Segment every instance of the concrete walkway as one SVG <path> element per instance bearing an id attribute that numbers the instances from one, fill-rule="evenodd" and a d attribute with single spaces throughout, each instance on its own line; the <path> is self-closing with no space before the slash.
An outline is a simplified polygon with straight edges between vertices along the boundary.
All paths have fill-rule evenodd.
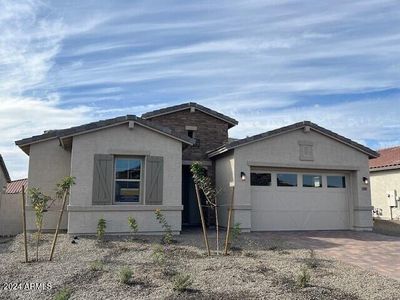
<path id="1" fill-rule="evenodd" d="M 311 248 L 324 255 L 335 257 L 343 262 L 355 265 L 370 271 L 379 273 L 386 276 L 396 279 L 400 281 L 400 237 L 388 236 L 370 232 L 336 231 L 311 231 L 307 232 L 275 232 L 255 233 L 258 235 L 266 235 L 273 238 L 280 238 L 286 240 L 296 246 L 303 248 Z"/>

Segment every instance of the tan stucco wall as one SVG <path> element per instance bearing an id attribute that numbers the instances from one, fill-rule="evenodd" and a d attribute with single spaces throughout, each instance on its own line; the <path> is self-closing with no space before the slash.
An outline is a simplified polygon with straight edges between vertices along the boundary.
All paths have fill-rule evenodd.
<path id="1" fill-rule="evenodd" d="M 22 223 L 21 194 L 0 194 L 0 236 L 5 236 L 14 235 L 18 234 L 22 232 Z"/>
<path id="2" fill-rule="evenodd" d="M 138 225 L 138 229 L 140 233 L 148 233 L 157 234 L 164 231 L 156 219 L 154 212 L 156 207 L 152 206 L 131 206 L 125 205 L 124 207 L 113 205 L 111 208 L 102 206 L 92 210 L 69 211 L 69 224 L 70 224 L 68 232 L 72 234 L 94 234 L 97 226 L 98 220 L 103 217 L 106 221 L 106 234 L 130 234 L 130 229 L 128 223 L 128 217 L 134 217 Z M 174 233 L 179 233 L 181 230 L 181 207 L 174 206 L 170 207 L 164 206 L 156 206 L 162 210 L 162 212 Z"/>
<path id="3" fill-rule="evenodd" d="M 216 189 L 218 192 L 218 204 L 221 206 L 218 211 L 219 215 L 219 222 L 221 227 L 227 227 L 227 221 L 228 211 L 232 195 L 233 189 L 230 183 L 234 183 L 233 175 L 234 173 L 234 161 L 233 154 L 229 154 L 219 158 L 215 163 L 215 171 Z"/>
<path id="4" fill-rule="evenodd" d="M 173 230 L 179 231 L 181 227 L 181 212 L 182 208 L 181 197 L 182 151 L 182 143 L 136 124 L 133 129 L 129 129 L 127 123 L 119 126 L 112 127 L 74 137 L 73 141 L 71 165 L 71 174 L 76 177 L 76 184 L 72 188 L 70 197 L 68 231 L 70 233 L 95 233 L 98 219 L 103 216 L 110 225 L 109 232 L 128 232 L 127 218 L 130 214 L 141 221 L 139 225 L 142 231 L 161 231 L 161 227 L 156 222 L 154 215 L 155 206 L 146 206 L 151 210 L 144 211 L 143 205 L 113 205 L 112 211 L 107 211 L 110 206 L 98 206 L 98 211 L 92 211 L 92 195 L 93 173 L 94 154 L 148 155 L 164 157 L 163 192 L 163 205 L 159 208 L 167 210 L 165 214 L 169 223 L 173 226 Z"/>
<path id="5" fill-rule="evenodd" d="M 397 196 L 400 197 L 400 169 L 392 169 L 394 170 L 375 171 L 370 173 L 371 183 L 371 187 L 372 205 L 376 208 L 382 209 L 382 214 L 381 218 L 388 219 L 391 217 L 390 210 L 389 202 L 387 196 L 387 192 L 395 190 L 397 191 Z M 397 201 L 398 207 L 392 209 L 393 217 L 395 219 L 400 218 L 400 210 L 399 203 Z"/>
<path id="6" fill-rule="evenodd" d="M 70 175 L 71 153 L 59 146 L 59 141 L 55 139 L 45 141 L 43 142 L 30 145 L 28 180 L 28 188 L 37 187 L 45 194 L 55 199 L 56 184 L 64 177 Z M 58 218 L 60 202 L 56 201 L 54 206 L 51 207 L 48 212 L 45 213 L 43 228 L 45 231 L 55 229 Z M 34 213 L 31 206 L 30 200 L 27 196 L 27 230 L 36 230 Z M 61 225 L 61 229 L 67 229 L 67 213 L 65 213 Z"/>
<path id="7" fill-rule="evenodd" d="M 250 165 L 262 165 L 281 168 L 296 168 L 301 169 L 306 168 L 319 169 L 323 170 L 328 169 L 352 170 L 350 178 L 353 210 L 351 217 L 351 228 L 358 230 L 371 230 L 372 226 L 371 207 L 371 202 L 369 186 L 362 185 L 362 176 L 369 177 L 368 162 L 368 156 L 350 147 L 314 131 L 306 133 L 301 129 L 293 131 L 243 146 L 239 147 L 234 150 L 235 194 L 235 205 L 242 207 L 235 210 L 235 218 L 240 215 L 240 221 L 244 229 L 251 229 Z M 309 141 L 313 143 L 314 161 L 301 161 L 299 158 L 299 141 Z M 247 181 L 241 181 L 240 174 L 243 170 L 247 176 Z M 367 190 L 362 190 L 362 188 L 367 188 Z"/>

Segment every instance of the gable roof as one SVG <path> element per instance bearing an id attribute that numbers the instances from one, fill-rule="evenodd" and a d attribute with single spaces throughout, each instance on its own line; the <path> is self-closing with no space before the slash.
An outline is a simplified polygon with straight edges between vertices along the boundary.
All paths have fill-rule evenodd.
<path id="1" fill-rule="evenodd" d="M 61 144 L 70 143 L 73 136 L 95 131 L 108 127 L 116 126 L 133 121 L 141 126 L 180 141 L 186 144 L 193 145 L 195 141 L 187 136 L 181 135 L 173 131 L 169 128 L 161 126 L 152 122 L 143 119 L 134 115 L 127 115 L 109 119 L 103 120 L 82 125 L 60 130 L 51 130 L 47 131 L 43 134 L 15 141 L 15 144 L 21 148 L 25 153 L 29 154 L 29 147 L 31 144 L 57 138 L 59 139 Z"/>
<path id="2" fill-rule="evenodd" d="M 10 176 L 7 169 L 3 158 L 1 154 L 0 155 L 0 167 L 2 170 L 7 182 L 10 182 L 11 180 Z"/>
<path id="3" fill-rule="evenodd" d="M 309 121 L 303 121 L 294 124 L 269 131 L 249 137 L 230 142 L 214 150 L 209 151 L 208 154 L 209 158 L 214 157 L 233 149 L 252 143 L 275 136 L 306 127 L 308 127 L 313 130 L 334 139 L 351 147 L 368 155 L 371 159 L 379 156 L 379 154 L 373 150 L 338 134 L 333 132 L 318 125 Z"/>
<path id="4" fill-rule="evenodd" d="M 22 186 L 24 186 L 26 190 L 28 183 L 28 179 L 26 178 L 23 179 L 15 180 L 8 183 L 6 189 L 6 194 L 17 194 L 22 192 Z"/>
<path id="5" fill-rule="evenodd" d="M 175 112 L 193 108 L 198 110 L 215 118 L 219 119 L 228 123 L 230 128 L 238 124 L 238 121 L 230 117 L 218 112 L 201 105 L 194 102 L 187 102 L 189 103 L 185 103 L 156 110 L 142 114 L 141 118 L 148 119 L 153 118 L 159 116 L 173 113 Z"/>
<path id="6" fill-rule="evenodd" d="M 376 171 L 384 169 L 395 169 L 399 168 L 400 170 L 400 146 L 395 146 L 397 147 L 394 147 L 378 150 L 378 152 L 380 155 L 379 157 L 372 159 L 369 160 L 369 167 L 371 171 Z"/>

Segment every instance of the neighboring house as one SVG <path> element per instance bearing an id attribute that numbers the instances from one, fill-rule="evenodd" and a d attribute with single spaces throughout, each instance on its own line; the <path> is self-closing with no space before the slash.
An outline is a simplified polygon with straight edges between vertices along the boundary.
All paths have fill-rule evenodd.
<path id="1" fill-rule="evenodd" d="M 12 184 L 9 174 L 2 156 L 0 154 L 0 236 L 6 236 L 13 235 L 17 234 L 21 232 L 21 201 L 17 202 L 7 193 L 8 185 Z"/>
<path id="2" fill-rule="evenodd" d="M 21 208 L 22 186 L 27 187 L 28 179 L 21 179 L 19 180 L 15 180 L 8 183 L 4 194 L 0 202 L 0 236 L 10 236 L 18 234 L 22 232 L 22 206 Z"/>
<path id="3" fill-rule="evenodd" d="M 11 179 L 7 169 L 3 158 L 1 154 L 0 155 L 0 197 L 5 191 L 7 184 L 7 183 L 11 181 Z"/>
<path id="4" fill-rule="evenodd" d="M 193 161 L 201 161 L 220 191 L 222 223 L 226 225 L 226 212 L 232 189 L 231 185 L 235 186 L 234 222 L 240 222 L 243 230 L 290 230 L 339 229 L 371 230 L 372 226 L 370 193 L 368 184 L 364 184 L 368 175 L 368 159 L 379 156 L 374 151 L 307 121 L 241 140 L 228 141 L 228 130 L 237 124 L 236 120 L 195 103 L 187 103 L 143 114 L 141 118 L 130 115 L 61 130 L 52 130 L 41 135 L 17 141 L 17 145 L 29 156 L 29 187 L 39 187 L 44 193 L 54 196 L 55 183 L 63 177 L 70 175 L 76 177 L 76 184 L 72 188 L 66 217 L 63 221 L 63 228 L 74 234 L 95 233 L 98 219 L 102 217 L 107 220 L 107 233 L 124 233 L 129 231 L 127 218 L 132 215 L 138 222 L 141 232 L 157 233 L 162 230 L 154 216 L 154 209 L 161 208 L 175 233 L 181 232 L 181 225 L 199 225 L 198 210 L 189 167 Z M 46 213 L 44 229 L 54 229 L 57 216 L 57 205 Z M 28 213 L 28 229 L 34 229 L 33 212 Z M 213 213 L 206 213 L 208 224 L 213 224 Z M 31 210 L 28 200 L 26 209 Z"/>
<path id="5" fill-rule="evenodd" d="M 369 160 L 371 183 L 371 193 L 372 203 L 375 212 L 375 216 L 385 219 L 400 219 L 400 146 L 392 147 L 393 148 L 382 149 L 377 152 L 381 155 L 377 158 Z"/>

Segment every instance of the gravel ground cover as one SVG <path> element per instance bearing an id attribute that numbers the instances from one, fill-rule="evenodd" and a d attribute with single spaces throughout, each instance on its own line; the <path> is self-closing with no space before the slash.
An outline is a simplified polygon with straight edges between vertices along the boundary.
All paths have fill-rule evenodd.
<path id="1" fill-rule="evenodd" d="M 53 262 L 47 262 L 52 236 L 45 233 L 40 248 L 40 262 L 23 263 L 23 239 L 22 235 L 10 239 L 0 239 L 0 299 L 52 299 L 62 290 L 70 292 L 70 299 L 381 299 L 400 299 L 400 283 L 396 281 L 335 260 L 318 254 L 312 259 L 310 249 L 301 249 L 282 239 L 266 240 L 254 234 L 242 234 L 229 256 L 206 256 L 201 237 L 201 232 L 195 231 L 177 236 L 174 245 L 160 246 L 160 236 L 140 236 L 133 240 L 129 237 L 110 237 L 105 241 L 100 243 L 90 237 L 80 237 L 72 244 L 73 237 L 61 233 Z M 51 283 L 51 289 L 27 290 L 6 290 L 7 283 L 33 283 Z M 174 290 L 176 280 L 178 275 L 189 275 L 191 284 L 183 291 L 179 292 Z M 298 286 L 298 277 L 304 267 L 310 276 L 309 284 L 303 288 Z M 121 272 L 123 268 L 131 270 L 133 276 L 125 283 L 121 283 Z M 34 237 L 30 235 L 30 258 L 34 258 Z M 215 240 L 211 234 L 211 245 L 215 247 Z"/>
<path id="2" fill-rule="evenodd" d="M 374 227 L 373 230 L 378 233 L 383 234 L 395 236 L 400 236 L 400 220 L 388 220 L 374 219 L 374 224 L 373 222 Z"/>

